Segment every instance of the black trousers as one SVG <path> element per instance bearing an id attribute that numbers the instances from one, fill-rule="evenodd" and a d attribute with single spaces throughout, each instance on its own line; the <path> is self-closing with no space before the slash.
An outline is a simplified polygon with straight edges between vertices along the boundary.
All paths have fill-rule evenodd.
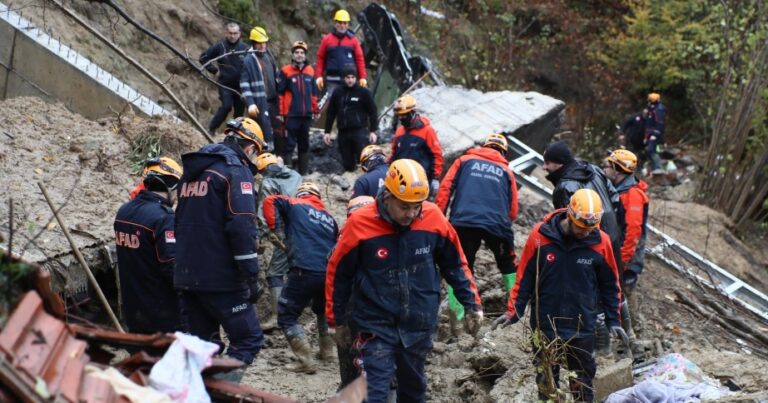
<path id="1" fill-rule="evenodd" d="M 474 265 L 476 254 L 480 247 L 482 242 L 485 241 L 485 245 L 493 254 L 497 265 L 501 274 L 510 274 L 515 272 L 516 268 L 514 262 L 516 256 L 514 252 L 514 242 L 512 238 L 508 240 L 491 234 L 482 228 L 464 227 L 454 227 L 457 233 L 469 267 L 474 275 Z"/>
<path id="2" fill-rule="evenodd" d="M 350 172 L 354 171 L 359 160 L 362 150 L 368 143 L 368 131 L 366 126 L 361 128 L 349 129 L 340 129 L 338 135 L 338 146 L 342 159 L 342 164 L 346 172 Z"/>
<path id="3" fill-rule="evenodd" d="M 209 124 L 209 131 L 213 132 L 218 129 L 227 117 L 231 109 L 234 109 L 233 118 L 243 116 L 245 106 L 244 102 L 237 93 L 220 87 L 218 88 L 219 94 L 219 99 L 222 103 L 212 118 Z M 239 84 L 233 86 L 223 83 L 222 84 L 237 90 L 239 89 Z"/>

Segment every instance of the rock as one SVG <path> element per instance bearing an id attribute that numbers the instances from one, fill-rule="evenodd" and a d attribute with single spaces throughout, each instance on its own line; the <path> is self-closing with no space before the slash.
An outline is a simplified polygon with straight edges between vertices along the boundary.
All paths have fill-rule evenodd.
<path id="1" fill-rule="evenodd" d="M 633 379 L 631 366 L 632 362 L 632 358 L 626 358 L 616 362 L 598 366 L 593 386 L 594 386 L 595 396 L 596 400 L 601 401 L 614 392 L 632 386 Z"/>

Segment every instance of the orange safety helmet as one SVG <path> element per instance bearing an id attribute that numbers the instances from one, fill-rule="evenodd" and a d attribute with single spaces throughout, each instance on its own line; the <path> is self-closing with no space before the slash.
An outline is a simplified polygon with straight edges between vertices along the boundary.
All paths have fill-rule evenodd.
<path id="1" fill-rule="evenodd" d="M 656 93 L 649 93 L 648 96 L 648 102 L 654 103 L 660 101 L 660 94 Z"/>
<path id="2" fill-rule="evenodd" d="M 395 101 L 394 107 L 394 111 L 397 116 L 407 115 L 409 113 L 415 110 L 416 106 L 416 99 L 410 95 L 406 95 L 399 98 Z"/>
<path id="3" fill-rule="evenodd" d="M 596 228 L 599 226 L 603 212 L 602 202 L 597 192 L 591 189 L 578 189 L 571 197 L 567 210 L 568 217 L 577 227 L 588 229 Z"/>
<path id="4" fill-rule="evenodd" d="M 394 197 L 402 201 L 412 203 L 421 202 L 427 199 L 430 191 L 429 184 L 425 170 L 417 161 L 409 159 L 401 159 L 392 162 L 384 179 L 384 186 Z"/>
<path id="5" fill-rule="evenodd" d="M 493 133 L 487 136 L 485 141 L 482 147 L 488 147 L 497 149 L 506 153 L 508 150 L 508 142 L 505 136 L 501 134 Z"/>
<path id="6" fill-rule="evenodd" d="M 303 182 L 297 188 L 295 196 L 300 197 L 311 195 L 315 196 L 320 197 L 320 189 L 315 183 L 311 182 Z"/>
<path id="7" fill-rule="evenodd" d="M 361 152 L 359 162 L 363 171 L 367 172 L 369 168 L 368 168 L 366 163 L 373 158 L 377 156 L 382 156 L 378 158 L 384 158 L 384 150 L 380 146 L 373 144 L 365 146 Z"/>
<path id="8" fill-rule="evenodd" d="M 300 41 L 294 41 L 291 47 L 291 52 L 295 51 L 298 48 L 300 48 L 304 50 L 306 54 L 308 51 L 308 46 L 306 42 L 298 40 Z"/>
<path id="9" fill-rule="evenodd" d="M 635 154 L 628 150 L 624 149 L 617 149 L 610 154 L 607 158 L 607 161 L 617 166 L 626 173 L 631 174 L 635 172 L 637 168 L 637 158 Z"/>
<path id="10" fill-rule="evenodd" d="M 265 146 L 263 134 L 262 130 L 257 122 L 251 118 L 237 117 L 239 118 L 229 120 L 226 124 L 226 127 L 224 131 L 225 135 L 232 135 L 233 132 L 241 138 L 252 142 L 256 144 L 258 149 L 258 153 L 261 153 Z"/>
<path id="11" fill-rule="evenodd" d="M 270 153 L 264 153 L 259 155 L 256 159 L 256 166 L 258 171 L 262 171 L 270 165 L 274 164 L 278 164 L 278 158 L 274 154 Z"/>

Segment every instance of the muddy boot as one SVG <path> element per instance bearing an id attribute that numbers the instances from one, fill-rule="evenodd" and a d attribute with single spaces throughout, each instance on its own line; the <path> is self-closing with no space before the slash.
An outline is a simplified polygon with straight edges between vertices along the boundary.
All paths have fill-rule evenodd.
<path id="1" fill-rule="evenodd" d="M 632 318 L 631 313 L 629 307 L 629 301 L 625 300 L 621 305 L 621 325 L 623 329 L 624 329 L 628 336 L 630 341 L 633 341 L 636 337 L 633 329 L 632 322 Z"/>
<path id="2" fill-rule="evenodd" d="M 291 349 L 298 361 L 287 365 L 286 369 L 293 372 L 312 374 L 316 372 L 317 368 L 315 361 L 312 357 L 310 345 L 302 335 L 297 337 L 289 337 L 288 340 Z"/>
<path id="3" fill-rule="evenodd" d="M 319 315 L 317 318 L 317 326 L 319 338 L 319 350 L 316 356 L 319 360 L 327 362 L 335 360 L 336 355 L 334 349 L 335 342 L 332 337 L 328 333 L 328 326 L 324 315 Z"/>
<path id="4" fill-rule="evenodd" d="M 309 163 L 309 154 L 307 153 L 300 153 L 298 157 L 298 171 L 301 175 L 305 175 L 308 173 Z"/>
<path id="5" fill-rule="evenodd" d="M 269 297 L 270 302 L 271 312 L 269 316 L 261 323 L 261 326 L 264 331 L 269 330 L 273 330 L 277 328 L 277 314 L 278 300 L 282 290 L 282 287 L 271 287 Z"/>

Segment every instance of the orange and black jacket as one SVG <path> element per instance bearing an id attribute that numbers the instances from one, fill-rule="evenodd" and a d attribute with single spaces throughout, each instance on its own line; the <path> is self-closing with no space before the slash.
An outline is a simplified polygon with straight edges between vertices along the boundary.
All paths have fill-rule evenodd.
<path id="1" fill-rule="evenodd" d="M 313 77 L 314 73 L 312 66 L 306 63 L 301 67 L 297 67 L 292 63 L 285 66 L 281 69 L 278 77 L 277 90 L 279 97 L 280 115 L 291 117 L 311 117 L 313 113 L 318 113 L 318 90 L 315 81 Z"/>
<path id="2" fill-rule="evenodd" d="M 518 199 L 515 177 L 503 155 L 498 150 L 484 147 L 469 150 L 452 164 L 441 182 L 436 203 L 444 213 L 450 206 L 450 223 L 455 227 L 482 228 L 497 237 L 509 240 L 514 239 L 511 227 L 518 213 Z"/>
<path id="3" fill-rule="evenodd" d="M 406 348 L 432 335 L 436 328 L 440 294 L 441 276 L 453 287 L 455 295 L 468 310 L 477 311 L 482 309 L 479 295 L 455 231 L 434 203 L 424 202 L 421 214 L 409 227 L 398 226 L 386 217 L 381 196 L 375 202 L 361 208 L 349 216 L 329 261 L 326 276 L 326 316 L 330 326 L 350 325 L 362 333 L 371 334 L 393 344 L 403 343 Z M 351 305 L 351 317 L 346 316 Z"/>
<path id="4" fill-rule="evenodd" d="M 311 195 L 298 198 L 279 195 L 269 195 L 263 203 L 264 216 L 268 227 L 273 231 L 282 225 L 285 231 L 285 244 L 287 249 L 289 267 L 323 273 L 325 272 L 329 254 L 334 246 L 338 233 L 338 226 L 331 214 L 326 210 L 322 201 L 319 197 Z"/>
<path id="5" fill-rule="evenodd" d="M 633 174 L 626 177 L 623 181 L 617 184 L 616 188 L 623 206 L 625 217 L 625 231 L 623 244 L 621 248 L 620 254 L 625 270 L 630 268 L 629 262 L 636 253 L 644 253 L 637 250 L 638 244 L 645 239 L 649 207 L 649 198 L 646 192 L 648 187 L 644 181 L 637 179 Z"/>
<path id="6" fill-rule="evenodd" d="M 114 222 L 116 248 L 118 260 L 121 291 L 121 300 L 127 325 L 132 332 L 140 333 L 171 332 L 178 330 L 181 325 L 177 295 L 173 287 L 173 276 L 175 253 L 174 211 L 167 199 L 146 190 L 141 190 L 134 198 L 120 207 Z"/>
<path id="7" fill-rule="evenodd" d="M 428 118 L 420 115 L 415 115 L 409 127 L 399 126 L 392 141 L 392 146 L 389 163 L 399 159 L 411 159 L 420 163 L 425 170 L 429 180 L 441 178 L 443 166 L 443 157 L 442 150 L 437 135 Z"/>
<path id="8" fill-rule="evenodd" d="M 594 230 L 584 240 L 569 236 L 565 236 L 560 222 L 567 217 L 566 209 L 559 209 L 551 213 L 541 222 L 535 225 L 526 243 L 517 270 L 517 280 L 510 292 L 507 309 L 509 314 L 522 318 L 527 304 L 531 301 L 531 317 L 530 324 L 533 329 L 540 328 L 549 337 L 559 336 L 564 339 L 590 336 L 594 333 L 596 316 L 598 312 L 597 295 L 605 308 L 606 324 L 610 327 L 620 325 L 619 307 L 621 299 L 618 274 L 609 237 L 604 231 Z"/>

